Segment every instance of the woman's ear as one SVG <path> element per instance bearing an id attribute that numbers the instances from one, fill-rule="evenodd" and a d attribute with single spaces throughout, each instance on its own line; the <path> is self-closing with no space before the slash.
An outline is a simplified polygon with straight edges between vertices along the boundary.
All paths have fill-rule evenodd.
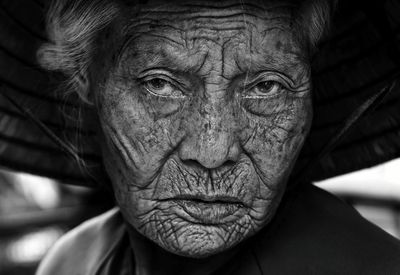
<path id="1" fill-rule="evenodd" d="M 90 82 L 88 77 L 86 73 L 81 73 L 81 72 L 77 74 L 72 78 L 74 88 L 81 100 L 87 104 L 92 105 L 93 105 L 92 96 L 90 90 Z"/>

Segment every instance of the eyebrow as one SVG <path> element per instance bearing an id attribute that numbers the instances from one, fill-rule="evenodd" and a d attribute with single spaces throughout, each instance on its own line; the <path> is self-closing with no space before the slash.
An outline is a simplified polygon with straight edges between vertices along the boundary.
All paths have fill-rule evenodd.
<path id="1" fill-rule="evenodd" d="M 272 69 L 279 70 L 283 68 L 288 68 L 286 69 L 294 68 L 298 68 L 299 64 L 303 63 L 301 54 L 291 53 L 292 54 L 272 55 L 259 55 L 251 57 L 246 60 L 235 60 L 236 63 L 241 70 L 247 72 L 254 72 Z M 288 59 L 289 55 L 290 55 L 296 59 L 292 61 Z"/>
<path id="2" fill-rule="evenodd" d="M 157 38 L 170 42 L 170 46 L 177 49 L 182 52 L 182 55 L 176 54 L 165 49 L 161 47 L 154 46 L 142 47 L 135 47 L 134 44 L 135 39 L 139 39 L 141 34 L 135 33 L 135 34 L 127 38 L 123 44 L 119 52 L 119 60 L 122 55 L 132 46 L 134 52 L 141 52 L 138 55 L 138 59 L 148 66 L 156 68 L 162 68 L 167 69 L 173 72 L 187 72 L 196 73 L 202 66 L 205 62 L 208 56 L 208 52 L 206 52 L 197 58 L 193 59 L 193 62 L 189 63 L 187 59 L 188 55 L 185 51 L 185 44 L 179 43 L 164 36 L 153 34 L 146 33 L 146 37 L 150 35 Z"/>

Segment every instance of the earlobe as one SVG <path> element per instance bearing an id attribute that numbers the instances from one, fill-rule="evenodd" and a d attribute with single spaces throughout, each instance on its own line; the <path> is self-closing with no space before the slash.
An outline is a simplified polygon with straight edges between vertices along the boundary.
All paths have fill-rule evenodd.
<path id="1" fill-rule="evenodd" d="M 80 72 L 73 77 L 73 83 L 75 91 L 77 92 L 82 101 L 86 103 L 86 104 L 93 105 L 92 98 L 90 90 L 90 83 L 87 74 L 82 73 Z"/>

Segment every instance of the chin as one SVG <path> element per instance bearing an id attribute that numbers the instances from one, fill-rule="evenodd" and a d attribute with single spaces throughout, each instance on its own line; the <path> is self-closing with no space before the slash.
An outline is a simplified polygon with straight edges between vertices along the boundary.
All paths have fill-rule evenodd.
<path id="1" fill-rule="evenodd" d="M 198 225 L 194 224 L 186 227 L 187 232 L 180 234 L 177 241 L 180 246 L 176 246 L 176 241 L 174 241 L 174 245 L 172 247 L 167 239 L 158 244 L 164 249 L 174 254 L 185 257 L 201 259 L 215 255 L 234 247 L 243 240 L 246 236 L 238 236 L 235 238 L 228 239 L 228 237 L 220 234 L 226 234 L 222 229 L 215 226 L 203 225 Z"/>

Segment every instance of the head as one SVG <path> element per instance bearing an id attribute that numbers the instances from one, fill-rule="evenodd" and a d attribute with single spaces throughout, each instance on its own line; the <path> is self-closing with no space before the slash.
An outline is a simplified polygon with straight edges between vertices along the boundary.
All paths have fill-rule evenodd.
<path id="1" fill-rule="evenodd" d="M 312 118 L 310 56 L 326 28 L 332 5 L 329 1 L 295 1 L 252 0 L 204 1 L 116 1 L 72 1 L 58 0 L 49 12 L 48 29 L 52 43 L 44 45 L 39 54 L 45 67 L 66 72 L 82 99 L 91 105 L 97 113 L 100 127 L 101 145 L 104 163 L 111 180 L 116 200 L 128 225 L 166 250 L 176 254 L 191 257 L 205 257 L 229 249 L 254 234 L 270 222 L 279 204 L 295 161 L 309 130 Z"/>

